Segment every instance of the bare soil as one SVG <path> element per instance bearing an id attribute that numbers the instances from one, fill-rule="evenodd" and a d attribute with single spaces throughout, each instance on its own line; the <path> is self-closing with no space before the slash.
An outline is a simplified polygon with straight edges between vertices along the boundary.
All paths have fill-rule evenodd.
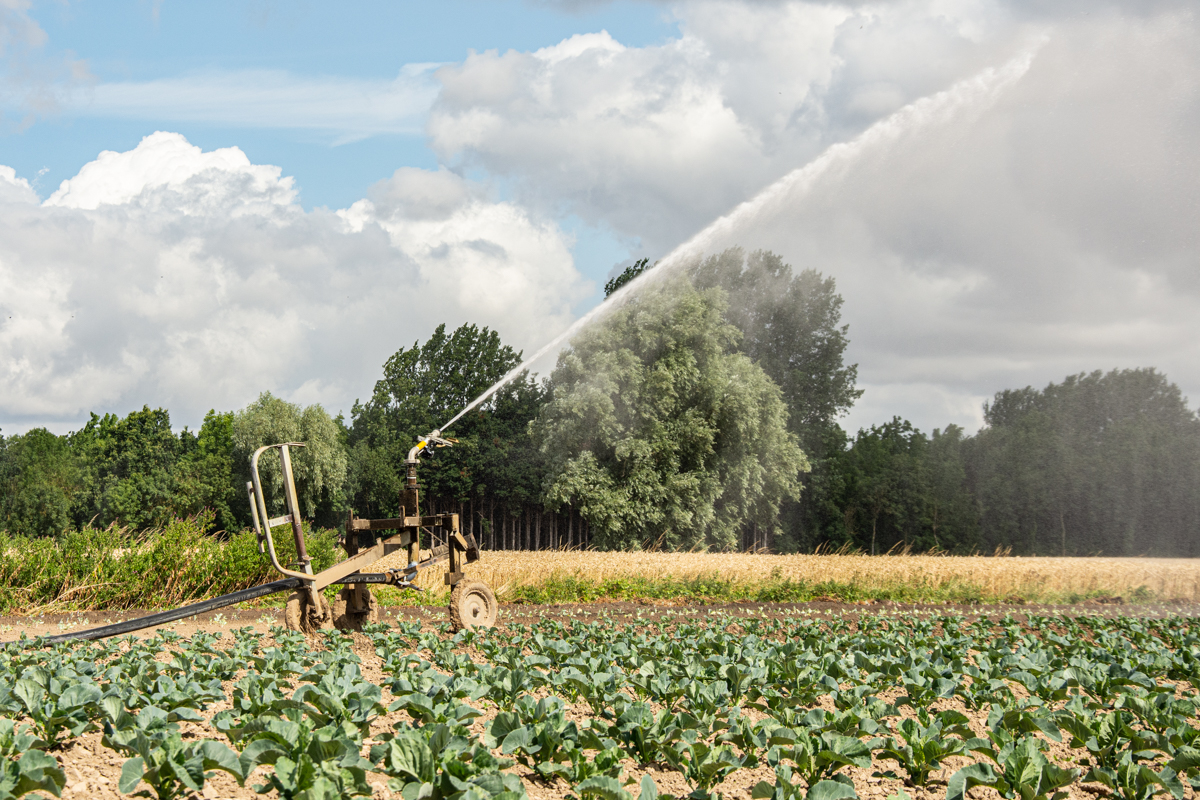
<path id="1" fill-rule="evenodd" d="M 501 604 L 498 622 L 502 627 L 505 623 L 527 624 L 553 618 L 589 620 L 606 617 L 616 622 L 653 621 L 661 617 L 699 619 L 719 614 L 766 619 L 801 616 L 813 618 L 857 618 L 862 615 L 944 616 L 957 615 L 969 619 L 985 618 L 1000 619 L 1009 616 L 1021 621 L 1030 616 L 1132 616 L 1152 618 L 1171 616 L 1200 616 L 1200 602 L 1180 600 L 1148 604 L 1127 604 L 1119 598 L 1103 598 L 1078 604 L 1054 605 L 1016 603 L 993 605 L 905 604 L 888 601 L 849 603 L 834 600 L 803 603 L 768 603 L 748 602 L 713 604 L 675 601 L 611 602 L 545 605 Z M 0 643 L 21 638 L 56 635 L 136 618 L 154 611 L 133 609 L 116 612 L 95 611 L 52 613 L 30 616 L 0 616 Z M 270 627 L 283 625 L 283 610 L 278 608 L 236 606 L 141 631 L 136 635 L 149 635 L 160 628 L 170 629 L 183 636 L 249 626 L 265 633 Z M 433 627 L 450 621 L 446 607 L 405 606 L 381 608 L 382 621 L 420 621 Z"/>

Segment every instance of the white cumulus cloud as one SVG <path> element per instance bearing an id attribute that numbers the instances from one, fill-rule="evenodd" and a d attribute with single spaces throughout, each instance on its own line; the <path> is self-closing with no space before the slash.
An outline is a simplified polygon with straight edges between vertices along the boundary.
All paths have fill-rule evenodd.
<path id="1" fill-rule="evenodd" d="M 233 215 L 262 203 L 284 206 L 291 205 L 296 197 L 291 177 L 282 178 L 280 167 L 253 164 L 238 147 L 223 148 L 206 153 L 179 134 L 161 131 L 145 137 L 135 149 L 122 153 L 104 150 L 96 160 L 83 166 L 76 176 L 63 182 L 45 202 L 46 206 L 93 210 L 103 205 L 131 205 L 137 200 L 161 195 L 160 190 L 166 190 L 173 210 L 184 213 L 212 212 L 211 203 L 218 203 Z"/>
<path id="2" fill-rule="evenodd" d="M 707 1 L 671 4 L 682 34 L 646 47 L 626 47 L 604 32 L 580 35 L 538 52 L 481 52 L 436 73 L 444 86 L 428 123 L 432 143 L 445 160 L 508 178 L 519 198 L 535 207 L 566 209 L 641 246 L 637 253 L 659 258 L 741 202 L 751 203 L 700 243 L 710 252 L 728 245 L 777 250 L 797 268 L 811 267 L 837 278 L 864 396 L 846 423 L 852 428 L 904 414 L 925 429 L 953 422 L 976 428 L 982 401 L 999 389 L 1043 384 L 1081 370 L 1155 365 L 1200 400 L 1200 224 L 1200 30 L 1194 6 L 1178 2 L 1033 4 L 999 0 L 836 3 Z"/>
<path id="3" fill-rule="evenodd" d="M 554 225 L 511 203 L 490 198 L 484 187 L 445 171 L 402 170 L 348 210 L 306 212 L 296 203 L 293 182 L 273 166 L 252 164 L 237 147 L 204 153 L 177 134 L 159 132 L 126 153 L 103 152 L 43 203 L 10 168 L 0 167 L 0 415 L 7 433 L 39 424 L 68 428 L 92 410 L 127 411 L 145 404 L 167 406 L 177 424 L 196 424 L 207 408 L 238 408 L 265 389 L 304 402 L 322 402 L 335 412 L 368 395 L 386 356 L 427 336 L 439 322 L 489 325 L 516 347 L 527 347 L 570 321 L 570 306 L 589 289 L 572 264 L 569 239 Z"/>

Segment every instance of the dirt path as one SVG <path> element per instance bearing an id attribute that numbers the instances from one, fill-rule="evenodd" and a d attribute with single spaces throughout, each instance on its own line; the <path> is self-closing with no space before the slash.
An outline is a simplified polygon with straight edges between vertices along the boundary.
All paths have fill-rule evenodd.
<path id="1" fill-rule="evenodd" d="M 667 617 L 694 619 L 718 614 L 769 619 L 799 615 L 822 618 L 856 618 L 864 614 L 912 617 L 958 615 L 968 619 L 1038 616 L 1136 616 L 1141 617 L 1200 616 L 1200 603 L 1185 601 L 1142 605 L 1096 602 L 1067 605 L 953 605 L 881 603 L 850 603 L 814 601 L 807 603 L 741 603 L 705 605 L 664 602 L 624 602 L 535 606 L 505 604 L 500 607 L 500 623 L 528 624 L 539 620 L 559 618 L 589 620 L 605 618 L 618 622 L 643 620 L 652 621 Z M 55 635 L 135 618 L 151 612 L 139 609 L 120 612 L 71 612 L 28 617 L 0 616 L 0 643 L 28 637 Z M 234 608 L 199 615 L 162 626 L 186 637 L 200 631 L 214 632 L 250 626 L 263 633 L 284 622 L 281 608 Z M 392 607 L 382 609 L 383 621 L 418 621 L 434 626 L 449 622 L 447 610 L 441 607 Z M 137 635 L 149 635 L 159 628 L 149 628 Z"/>

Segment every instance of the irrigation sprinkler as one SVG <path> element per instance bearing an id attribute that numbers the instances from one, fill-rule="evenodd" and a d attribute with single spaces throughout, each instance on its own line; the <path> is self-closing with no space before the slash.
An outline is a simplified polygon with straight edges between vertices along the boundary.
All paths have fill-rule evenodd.
<path id="1" fill-rule="evenodd" d="M 370 589 L 370 584 L 387 584 L 403 589 L 421 590 L 412 583 L 419 571 L 443 561 L 448 562 L 444 580 L 451 588 L 450 613 L 454 628 L 489 627 L 494 624 L 497 606 L 493 592 L 483 581 L 466 580 L 462 567 L 480 558 L 474 536 L 461 533 L 458 514 L 420 515 L 417 468 L 422 450 L 454 444 L 435 430 L 410 450 L 406 462 L 406 481 L 400 497 L 400 516 L 384 519 L 360 519 L 350 512 L 343 541 L 347 559 L 314 575 L 304 542 L 289 450 L 299 443 L 272 444 L 258 449 L 251 458 L 252 482 L 247 485 L 260 553 L 268 554 L 272 567 L 283 576 L 301 581 L 285 606 L 285 623 L 289 629 L 311 632 L 325 628 L 357 630 L 365 623 L 378 621 L 378 604 Z M 283 516 L 269 519 L 258 466 L 258 457 L 271 448 L 279 451 L 286 512 Z M 289 569 L 280 564 L 274 546 L 271 529 L 290 524 L 298 561 Z M 362 572 L 363 568 L 392 553 L 407 550 L 407 566 L 380 573 Z M 343 585 L 330 608 L 321 591 L 334 583 Z M 421 551 L 421 534 L 426 529 L 429 533 L 430 550 Z M 433 537 L 443 538 L 445 543 L 432 547 Z"/>
<path id="2" fill-rule="evenodd" d="M 314 575 L 305 542 L 291 460 L 291 449 L 305 445 L 296 441 L 259 447 L 250 458 L 252 480 L 246 486 L 259 550 L 283 579 L 179 608 L 109 625 L 45 638 L 46 643 L 75 639 L 98 639 L 148 628 L 270 594 L 292 590 L 285 607 L 284 622 L 289 629 L 309 633 L 324 629 L 356 630 L 379 619 L 378 602 L 369 589 L 373 583 L 420 591 L 413 581 L 421 570 L 446 562 L 444 583 L 451 588 L 449 612 L 455 630 L 493 626 L 498 611 L 494 593 L 484 581 L 467 579 L 462 568 L 480 558 L 474 535 L 460 531 L 459 514 L 420 514 L 417 469 L 422 452 L 456 443 L 434 430 L 409 451 L 406 461 L 406 481 L 400 496 L 400 515 L 385 519 L 362 519 L 349 512 L 343 543 L 347 558 Z M 277 450 L 284 497 L 284 515 L 270 517 L 258 464 L 262 455 L 270 450 Z M 272 530 L 287 525 L 295 543 L 296 561 L 285 565 L 279 562 Z M 379 572 L 363 572 L 373 563 L 397 551 L 407 551 L 407 566 Z M 331 606 L 326 600 L 322 590 L 335 585 L 342 585 Z M 423 533 L 430 546 L 426 551 L 421 548 Z"/>

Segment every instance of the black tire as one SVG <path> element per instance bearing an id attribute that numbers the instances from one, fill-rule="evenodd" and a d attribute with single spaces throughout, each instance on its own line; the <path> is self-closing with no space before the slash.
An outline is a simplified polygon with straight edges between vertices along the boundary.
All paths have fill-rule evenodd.
<path id="1" fill-rule="evenodd" d="M 493 627 L 496 621 L 498 606 L 494 593 L 486 583 L 476 580 L 462 580 L 454 588 L 450 597 L 449 611 L 453 630 L 457 632 L 465 629 Z"/>
<path id="2" fill-rule="evenodd" d="M 291 594 L 285 606 L 284 618 L 286 627 L 290 630 L 297 631 L 310 635 L 315 633 L 319 630 L 333 629 L 333 617 L 327 601 L 320 593 L 317 594 L 319 606 L 315 611 L 311 608 L 310 595 L 308 589 L 299 589 Z"/>
<path id="3" fill-rule="evenodd" d="M 369 601 L 369 611 L 356 613 L 349 611 L 353 598 L 355 587 L 348 585 L 340 590 L 333 601 L 332 610 L 333 626 L 339 630 L 346 631 L 360 631 L 365 624 L 378 622 L 380 618 L 379 606 L 376 597 L 368 589 Z"/>

